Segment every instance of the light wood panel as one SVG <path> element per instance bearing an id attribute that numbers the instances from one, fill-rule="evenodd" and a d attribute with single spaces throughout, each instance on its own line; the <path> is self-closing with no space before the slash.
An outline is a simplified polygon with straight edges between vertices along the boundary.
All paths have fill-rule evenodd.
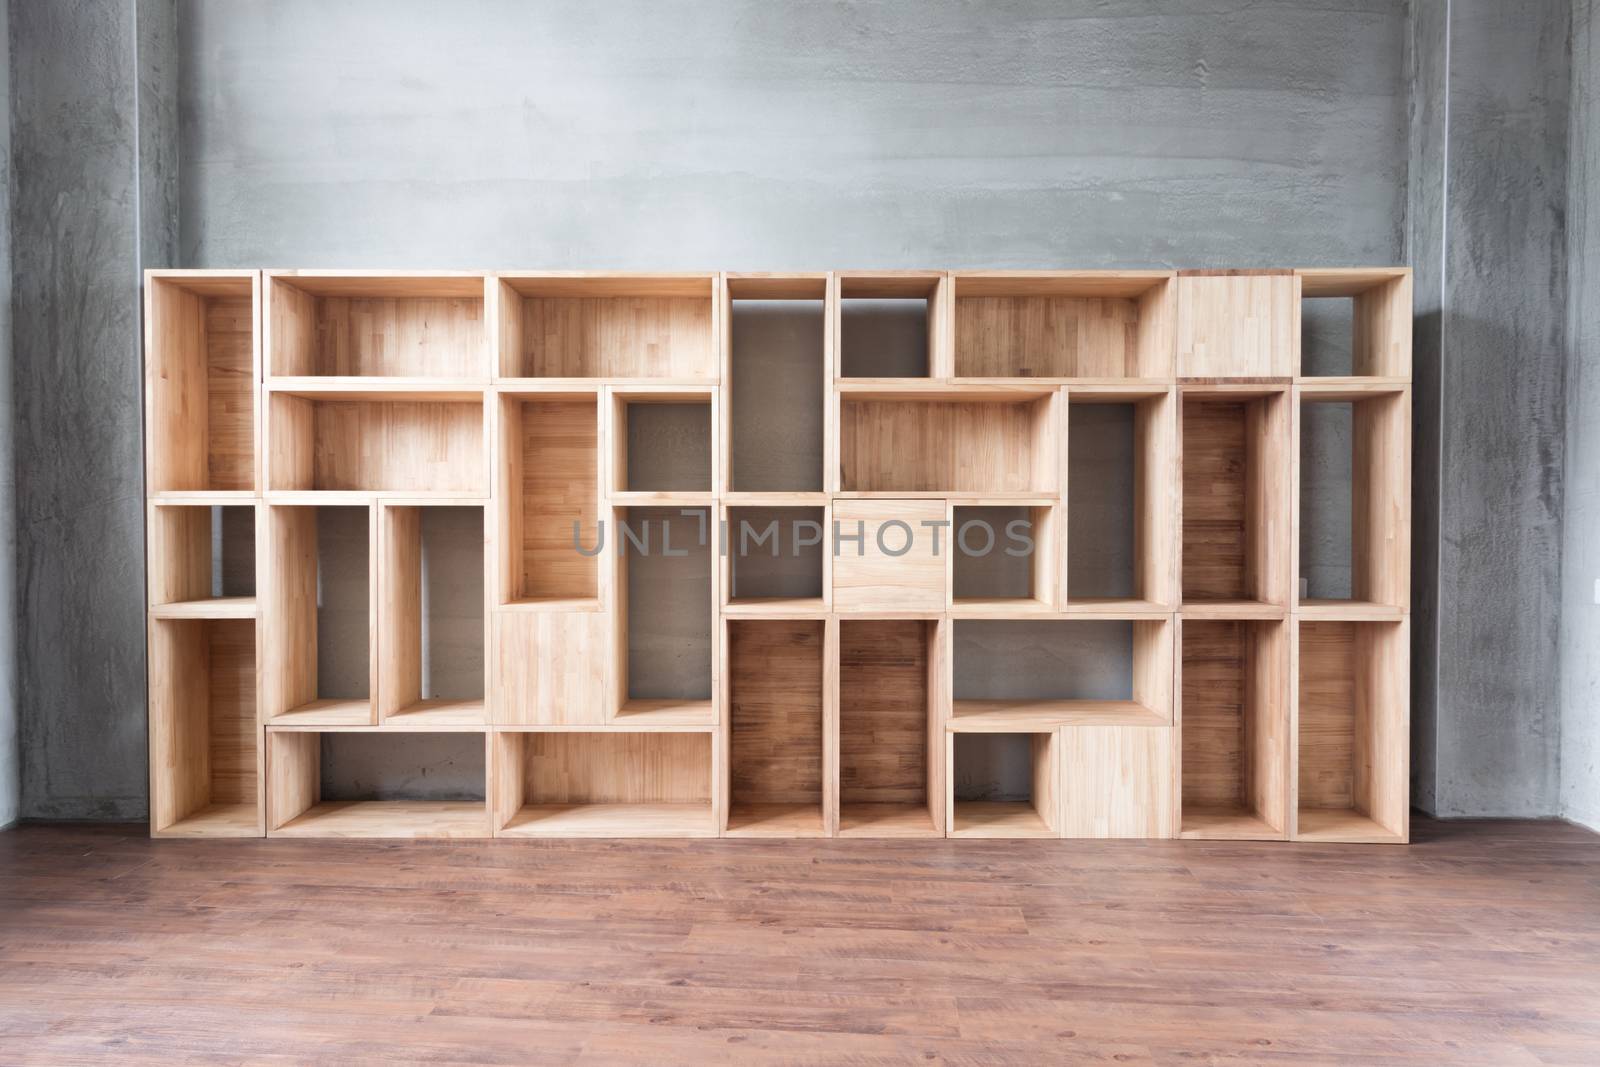
<path id="1" fill-rule="evenodd" d="M 483 277 L 464 276 L 370 275 L 300 276 L 268 271 L 266 289 L 270 374 L 277 376 L 488 378 L 490 371 Z"/>
<path id="2" fill-rule="evenodd" d="M 274 391 L 268 396 L 269 490 L 441 493 L 488 496 L 483 402 L 475 401 L 340 399 L 335 395 L 298 395 Z"/>
<path id="3" fill-rule="evenodd" d="M 715 328 L 714 275 L 601 276 L 559 275 L 501 275 L 501 299 L 503 306 L 499 372 L 503 377 L 716 380 L 718 376 L 717 336 Z"/>
<path id="4" fill-rule="evenodd" d="M 819 620 L 729 620 L 728 631 L 729 716 L 730 720 L 728 832 L 729 836 L 822 835 L 825 830 L 823 787 L 824 763 L 824 623 Z"/>
<path id="5" fill-rule="evenodd" d="M 496 695 L 492 703 L 496 723 L 539 725 L 603 725 L 610 717 L 613 621 L 597 612 L 494 612 L 491 622 L 491 689 Z"/>
<path id="6" fill-rule="evenodd" d="M 837 543 L 832 561 L 832 601 L 835 611 L 940 613 L 945 609 L 947 593 L 947 556 L 949 549 L 946 506 L 943 500 L 888 501 L 884 500 L 839 500 L 833 510 Z M 936 531 L 940 536 L 939 554 L 934 549 Z"/>
<path id="7" fill-rule="evenodd" d="M 935 836 L 944 799 L 931 786 L 930 764 L 941 756 L 942 742 L 938 709 L 938 622 L 926 620 L 843 620 L 839 627 L 839 750 L 838 796 L 840 836 Z"/>
<path id="8" fill-rule="evenodd" d="M 1072 726 L 1060 730 L 1061 806 L 1062 836 L 1073 838 L 1166 838 L 1174 836 L 1174 793 L 1171 773 L 1173 730 L 1167 727 L 1110 726 Z"/>
<path id="9" fill-rule="evenodd" d="M 1286 378 L 1296 373 L 1300 326 L 1299 281 L 1290 271 L 1199 271 L 1179 273 L 1176 323 L 1178 376 L 1185 378 Z"/>
<path id="10" fill-rule="evenodd" d="M 954 337 L 954 372 L 958 377 L 1087 378 L 1170 378 L 1172 374 L 1173 323 L 1176 288 L 1170 275 L 1163 272 L 1125 272 L 1115 278 L 1096 273 L 1026 271 L 1022 272 L 956 272 L 952 277 Z"/>
<path id="11" fill-rule="evenodd" d="M 504 563 L 498 602 L 535 605 L 600 607 L 600 554 L 586 555 L 575 547 L 594 548 L 599 535 L 601 478 L 601 416 L 598 393 L 563 395 L 501 395 L 498 499 Z"/>
<path id="12" fill-rule="evenodd" d="M 716 836 L 711 798 L 712 782 L 711 739 L 710 733 L 560 732 L 497 731 L 493 738 L 495 828 L 499 836 Z"/>

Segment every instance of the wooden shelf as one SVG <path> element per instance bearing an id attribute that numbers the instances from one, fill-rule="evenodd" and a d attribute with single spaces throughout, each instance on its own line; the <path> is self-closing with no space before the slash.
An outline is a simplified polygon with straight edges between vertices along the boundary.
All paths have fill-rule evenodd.
<path id="1" fill-rule="evenodd" d="M 253 619 L 258 615 L 255 596 L 243 597 L 216 597 L 159 604 L 151 608 L 151 617 L 161 619 Z"/>
<path id="2" fill-rule="evenodd" d="M 175 837 L 1040 837 L 1393 842 L 1407 839 L 1411 273 L 1406 268 L 1253 271 L 425 272 L 389 271 L 148 271 L 145 393 L 152 834 Z M 1316 433 L 1349 406 L 1352 490 L 1347 504 L 1316 478 Z M 1301 503 L 1315 514 L 1350 508 L 1349 590 L 1338 561 L 1300 552 Z M 1317 330 L 1331 299 L 1349 319 L 1347 363 Z M 994 549 L 959 536 L 976 518 L 997 532 Z M 1003 555 L 1021 529 L 1032 551 Z"/>
<path id="3" fill-rule="evenodd" d="M 1171 723 L 1162 714 L 1133 701 L 1060 700 L 955 700 L 952 704 L 952 716 L 947 725 L 949 730 L 960 732 L 1013 732 L 1046 729 L 1064 725 L 1139 726 L 1167 726 Z"/>
<path id="4" fill-rule="evenodd" d="M 460 802 L 444 801 L 327 801 L 316 804 L 272 831 L 275 837 L 359 838 L 479 838 L 488 836 L 488 817 L 483 801 Z"/>

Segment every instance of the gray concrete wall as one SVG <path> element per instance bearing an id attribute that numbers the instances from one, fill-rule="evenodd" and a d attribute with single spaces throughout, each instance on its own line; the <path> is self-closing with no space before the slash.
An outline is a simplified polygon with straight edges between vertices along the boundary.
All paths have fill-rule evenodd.
<path id="1" fill-rule="evenodd" d="M 0 829 L 18 818 L 21 798 L 20 738 L 16 683 L 15 553 L 16 549 L 11 330 L 10 105 L 10 39 L 8 7 L 0 5 L 0 96 L 0 192 Z"/>
<path id="2" fill-rule="evenodd" d="M 170 54 L 155 62 L 154 48 L 173 43 L 171 4 L 86 0 L 70 4 L 14 2 L 11 6 L 12 281 L 15 426 L 18 693 L 21 715 L 23 814 L 47 817 L 141 817 L 146 810 L 139 269 L 176 240 L 171 217 L 146 210 L 140 152 L 161 129 L 143 130 L 140 115 L 164 113 L 149 97 L 172 87 Z M 148 203 L 165 203 L 157 191 Z"/>
<path id="3" fill-rule="evenodd" d="M 1420 592 L 1436 581 L 1430 616 L 1416 620 L 1437 634 L 1437 660 L 1416 665 L 1436 673 L 1437 691 L 1432 708 L 1419 707 L 1417 760 L 1430 780 L 1417 797 L 1439 815 L 1553 815 L 1558 809 L 1559 702 L 1557 693 L 1566 277 L 1563 219 L 1567 203 L 1568 3 L 1505 4 L 1495 0 L 1419 4 L 1420 105 L 1441 110 L 1418 120 L 1423 138 L 1411 204 L 1439 215 L 1413 217 L 1412 259 L 1430 272 L 1420 280 L 1419 423 L 1427 432 L 1437 403 L 1439 453 L 1436 476 L 1425 433 L 1419 433 L 1418 546 L 1439 545 L 1436 570 L 1419 574 Z M 1438 541 L 1427 539 L 1436 509 Z"/>
<path id="4" fill-rule="evenodd" d="M 1574 0 L 1567 226 L 1568 280 L 1565 506 L 1563 544 L 1561 675 L 1561 810 L 1566 817 L 1600 830 L 1600 427 L 1600 5 L 1593 0 Z"/>

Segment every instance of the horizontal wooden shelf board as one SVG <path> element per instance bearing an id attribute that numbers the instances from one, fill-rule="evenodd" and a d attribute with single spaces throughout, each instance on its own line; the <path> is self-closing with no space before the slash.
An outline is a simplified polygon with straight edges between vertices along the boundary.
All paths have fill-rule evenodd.
<path id="1" fill-rule="evenodd" d="M 716 376 L 608 377 L 595 376 L 591 377 L 522 377 L 503 376 L 493 379 L 493 388 L 498 394 L 511 397 L 526 396 L 532 399 L 545 399 L 550 394 L 594 395 L 608 388 L 625 392 L 661 387 L 680 388 L 702 392 L 707 388 L 719 385 L 721 380 Z"/>
<path id="2" fill-rule="evenodd" d="M 1088 615 L 1100 617 L 1144 617 L 1170 615 L 1174 613 L 1173 606 L 1136 598 L 1097 597 L 1093 598 L 1074 598 L 1069 596 L 1062 613 L 1069 616 Z"/>
<path id="3" fill-rule="evenodd" d="M 1300 601 L 1295 610 L 1297 616 L 1304 619 L 1360 621 L 1398 621 L 1406 615 L 1406 610 L 1396 606 L 1363 601 L 1320 599 L 1305 599 Z"/>
<path id="4" fill-rule="evenodd" d="M 159 506 L 220 506 L 252 503 L 261 499 L 261 495 L 252 490 L 210 490 L 198 491 L 183 490 L 151 493 L 147 498 L 150 503 Z"/>
<path id="5" fill-rule="evenodd" d="M 954 299 L 970 297 L 1072 297 L 1110 299 L 1130 299 L 1138 297 L 1176 277 L 1176 272 L 1169 270 L 1127 270 L 1107 271 L 1085 270 L 998 270 L 994 271 L 953 271 Z"/>
<path id="6" fill-rule="evenodd" d="M 428 699 L 409 705 L 387 716 L 381 723 L 383 727 L 396 730 L 421 729 L 450 726 L 461 726 L 481 730 L 486 725 L 485 704 L 482 699 L 466 700 Z"/>
<path id="7" fill-rule="evenodd" d="M 1038 598 L 957 598 L 952 601 L 949 611 L 950 616 L 958 618 L 999 619 L 1023 616 L 1033 617 L 1054 615 L 1058 613 L 1054 606 Z"/>
<path id="8" fill-rule="evenodd" d="M 1016 732 L 1047 731 L 1059 726 L 1169 726 L 1171 721 L 1150 708 L 1133 701 L 1055 700 L 953 700 L 952 715 L 946 726 L 953 732 Z"/>
<path id="9" fill-rule="evenodd" d="M 548 598 L 522 598 L 494 606 L 496 612 L 559 612 L 590 613 L 603 611 L 602 601 L 597 597 L 552 597 Z"/>
<path id="10" fill-rule="evenodd" d="M 495 277 L 517 294 L 527 297 L 550 298 L 657 298 L 670 297 L 712 299 L 718 280 L 717 272 L 514 271 L 497 273 Z"/>
<path id="11" fill-rule="evenodd" d="M 647 699 L 638 698 L 626 700 L 615 716 L 616 721 L 657 728 L 668 726 L 698 727 L 712 725 L 715 721 L 715 711 L 713 701 L 709 699 Z"/>
<path id="12" fill-rule="evenodd" d="M 422 492 L 403 490 L 269 490 L 263 497 L 265 504 L 276 506 L 368 506 L 380 503 L 396 506 L 489 506 L 491 498 L 480 492 L 458 491 L 440 491 Z"/>
<path id="13" fill-rule="evenodd" d="M 721 494 L 721 502 L 730 507 L 818 507 L 825 506 L 831 498 L 831 494 L 819 491 L 771 492 L 751 492 L 729 491 Z"/>
<path id="14" fill-rule="evenodd" d="M 1257 601 L 1242 600 L 1238 601 L 1185 601 L 1179 610 L 1184 619 L 1237 620 L 1268 620 L 1285 618 L 1289 612 L 1284 606 Z"/>
<path id="15" fill-rule="evenodd" d="M 1293 387 L 1293 380 L 1287 376 L 1253 380 L 1197 378 L 1179 378 L 1178 383 L 1180 396 L 1185 398 L 1231 400 L 1241 400 L 1288 394 Z"/>
<path id="16" fill-rule="evenodd" d="M 947 499 L 963 505 L 1015 505 L 1054 506 L 1059 504 L 1059 496 L 1030 491 L 1015 492 L 927 490 L 911 491 L 883 490 L 861 491 L 833 492 L 834 499 L 892 500 L 932 500 Z"/>
<path id="17" fill-rule="evenodd" d="M 459 379 L 416 377 L 299 376 L 295 377 L 278 376 L 266 378 L 266 389 L 270 394 L 295 396 L 319 400 L 449 402 L 470 402 L 483 400 L 489 385 L 489 378 Z"/>
<path id="18" fill-rule="evenodd" d="M 302 728 L 368 726 L 374 727 L 374 714 L 372 702 L 366 699 L 324 699 L 310 702 L 268 719 L 266 725 L 272 728 Z"/>
<path id="19" fill-rule="evenodd" d="M 322 801 L 272 832 L 268 836 L 299 837 L 408 838 L 470 838 L 491 836 L 488 815 L 484 801 Z"/>
<path id="20" fill-rule="evenodd" d="M 731 617 L 806 618 L 822 617 L 829 612 L 823 597 L 798 598 L 772 597 L 768 598 L 744 598 L 731 601 L 723 606 L 723 615 Z"/>
<path id="21" fill-rule="evenodd" d="M 675 837 L 717 837 L 717 828 L 710 803 L 671 803 L 605 804 L 529 804 L 517 810 L 498 832 L 499 836 L 629 838 Z"/>
<path id="22" fill-rule="evenodd" d="M 160 619 L 252 619 L 257 617 L 258 611 L 256 597 L 219 597 L 175 602 L 153 606 L 150 611 L 152 617 Z"/>
<path id="23" fill-rule="evenodd" d="M 820 801 L 815 804 L 765 804 L 733 805 L 730 809 L 725 837 L 765 837 L 788 838 L 826 836 Z"/>
<path id="24" fill-rule="evenodd" d="M 949 836 L 959 838 L 1054 838 L 1059 836 L 1030 804 L 1022 802 L 982 801 L 967 801 L 955 800 L 954 805 L 954 822 Z"/>
<path id="25" fill-rule="evenodd" d="M 1217 840 L 1283 840 L 1287 834 L 1281 830 L 1275 830 L 1260 816 L 1241 808 L 1223 809 L 1199 809 L 1185 806 L 1182 818 L 1180 837 L 1188 839 Z"/>
<path id="26" fill-rule="evenodd" d="M 1027 379 L 1007 379 L 976 383 L 957 383 L 953 381 L 920 379 L 865 380 L 840 378 L 835 381 L 842 400 L 887 400 L 913 402 L 972 402 L 985 403 L 1030 402 L 1054 394 L 1059 389 L 1055 384 Z"/>
<path id="27" fill-rule="evenodd" d="M 943 836 L 936 828 L 926 804 L 865 803 L 849 804 L 841 803 L 839 810 L 838 836 L 865 838 L 922 838 Z"/>
<path id="28" fill-rule="evenodd" d="M 1311 402 L 1348 400 L 1357 401 L 1373 397 L 1399 394 L 1409 391 L 1410 379 L 1391 377 L 1368 377 L 1344 376 L 1340 377 L 1298 377 L 1296 381 L 1303 401 Z"/>
<path id="29" fill-rule="evenodd" d="M 215 804 L 209 805 L 155 832 L 153 836 L 179 838 L 202 837 L 260 837 L 261 833 L 257 805 L 250 803 L 238 804 Z"/>
<path id="30" fill-rule="evenodd" d="M 1302 809 L 1298 811 L 1295 840 L 1334 843 L 1398 843 L 1404 841 L 1404 837 L 1387 829 L 1369 816 L 1353 809 Z"/>
<path id="31" fill-rule="evenodd" d="M 1302 269 L 1295 272 L 1300 277 L 1302 297 L 1312 298 L 1329 297 L 1351 297 L 1377 286 L 1402 279 L 1411 273 L 1410 268 L 1397 266 L 1380 268 L 1326 268 Z"/>

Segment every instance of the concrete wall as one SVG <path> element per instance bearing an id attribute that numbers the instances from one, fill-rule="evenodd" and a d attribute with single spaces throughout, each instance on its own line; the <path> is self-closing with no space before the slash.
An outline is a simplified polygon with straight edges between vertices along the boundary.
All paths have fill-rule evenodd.
<path id="1" fill-rule="evenodd" d="M 1558 810 L 1559 703 L 1557 693 L 1566 275 L 1563 220 L 1567 201 L 1568 3 L 1503 4 L 1495 0 L 1423 0 L 1417 7 L 1419 173 L 1412 176 L 1413 231 L 1411 257 L 1428 271 L 1419 280 L 1419 462 L 1415 493 L 1419 552 L 1437 543 L 1436 567 L 1419 573 L 1420 600 L 1432 594 L 1431 615 L 1416 620 L 1437 635 L 1437 661 L 1419 658 L 1418 669 L 1431 672 L 1437 688 L 1431 708 L 1418 701 L 1416 758 L 1426 781 L 1417 797 L 1439 815 L 1552 815 Z M 1438 456 L 1430 453 L 1434 417 L 1438 428 Z"/>
<path id="2" fill-rule="evenodd" d="M 0 4 L 0 115 L 5 117 L 0 123 L 0 829 L 13 823 L 19 815 L 21 795 L 19 716 L 16 698 L 15 523 L 15 477 L 13 429 L 11 324 L 10 113 L 10 46 L 9 11 Z"/>
<path id="3" fill-rule="evenodd" d="M 1575 0 L 1573 7 L 1572 66 L 1567 223 L 1568 282 L 1565 507 L 1563 545 L 1561 675 L 1561 806 L 1564 816 L 1600 830 L 1600 426 L 1600 5 L 1593 0 Z"/>

